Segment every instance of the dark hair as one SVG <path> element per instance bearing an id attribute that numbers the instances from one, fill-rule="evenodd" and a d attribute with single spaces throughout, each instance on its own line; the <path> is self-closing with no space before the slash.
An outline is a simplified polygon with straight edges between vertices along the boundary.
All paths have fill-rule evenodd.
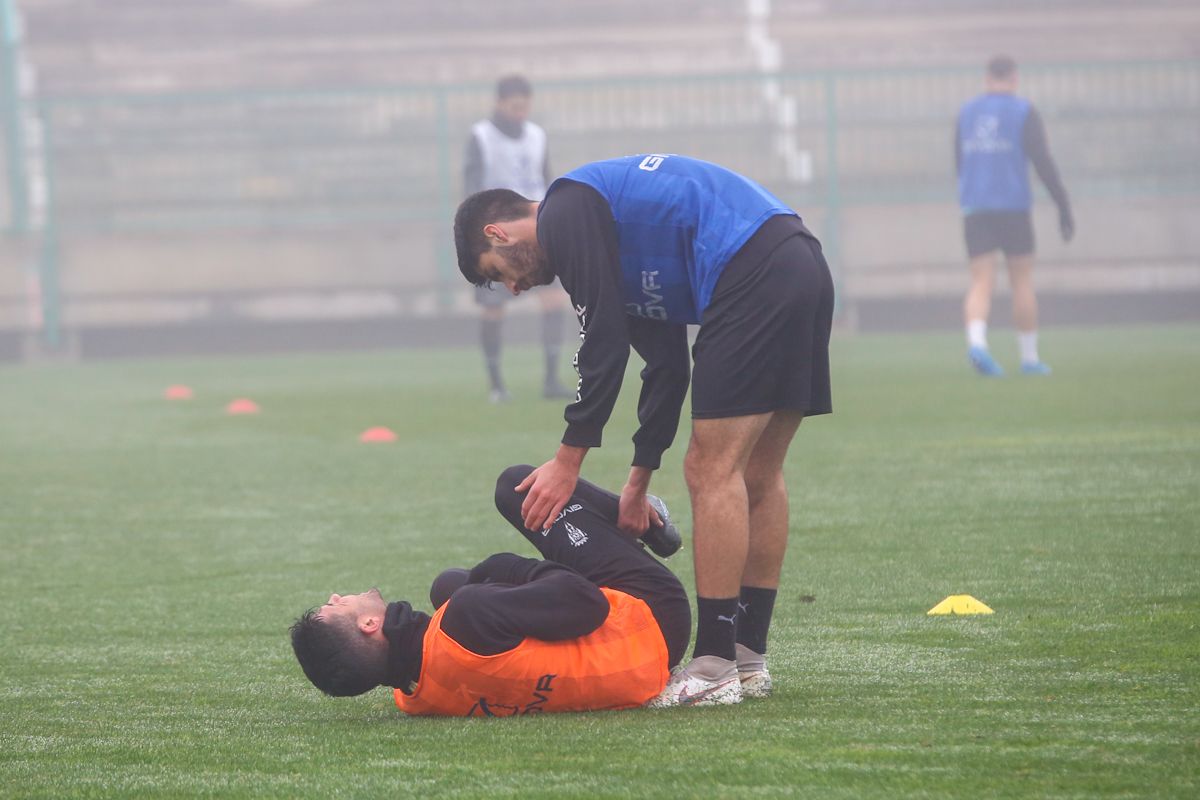
<path id="1" fill-rule="evenodd" d="M 529 212 L 530 201 L 514 191 L 507 189 L 488 189 L 472 195 L 460 204 L 454 220 L 454 237 L 460 271 L 469 282 L 477 286 L 484 286 L 490 282 L 478 274 L 478 264 L 480 256 L 489 251 L 491 246 L 483 232 L 484 226 L 492 223 L 513 221 L 525 217 Z"/>
<path id="2" fill-rule="evenodd" d="M 994 56 L 988 61 L 986 70 L 988 75 L 992 78 L 1002 80 L 1009 78 L 1017 71 L 1017 65 L 1014 59 L 1010 56 L 1001 54 Z"/>
<path id="3" fill-rule="evenodd" d="M 499 79 L 496 85 L 496 96 L 498 100 L 502 100 L 512 96 L 519 96 L 528 97 L 532 96 L 533 91 L 530 82 L 523 76 L 514 74 L 505 76 Z"/>
<path id="4" fill-rule="evenodd" d="M 350 620 L 327 620 L 318 616 L 319 609 L 313 608 L 297 619 L 290 629 L 291 640 L 294 652 L 306 676 L 319 689 L 327 695 L 338 697 L 360 695 L 380 685 L 372 677 L 366 642 L 353 635 L 355 628 Z"/>

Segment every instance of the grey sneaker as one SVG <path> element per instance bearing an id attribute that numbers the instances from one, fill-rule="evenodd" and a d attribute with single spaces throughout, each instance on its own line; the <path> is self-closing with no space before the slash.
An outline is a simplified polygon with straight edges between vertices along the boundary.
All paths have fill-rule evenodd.
<path id="1" fill-rule="evenodd" d="M 506 404 L 510 402 L 512 398 L 508 391 L 503 388 L 495 388 L 490 391 L 489 400 L 492 404 L 499 405 Z"/>
<path id="2" fill-rule="evenodd" d="M 686 666 L 676 668 L 666 686 L 657 696 L 646 703 L 646 708 L 669 708 L 673 706 L 727 706 L 742 702 L 742 684 L 738 679 L 737 662 L 714 656 L 701 656 L 690 660 Z"/>
<path id="3" fill-rule="evenodd" d="M 681 535 L 676 527 L 670 520 L 668 508 L 662 499 L 653 495 L 647 495 L 647 499 L 652 508 L 658 513 L 663 522 L 662 528 L 652 525 L 641 538 L 648 548 L 661 558 L 667 558 L 679 551 L 682 545 Z"/>
<path id="4" fill-rule="evenodd" d="M 755 652 L 739 642 L 736 646 L 736 663 L 743 696 L 750 698 L 765 698 L 771 695 L 773 686 L 771 677 L 766 667 L 764 655 Z"/>

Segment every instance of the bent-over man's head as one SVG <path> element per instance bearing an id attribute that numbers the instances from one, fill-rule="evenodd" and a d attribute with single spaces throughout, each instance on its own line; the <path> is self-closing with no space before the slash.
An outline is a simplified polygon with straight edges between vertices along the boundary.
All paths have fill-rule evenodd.
<path id="1" fill-rule="evenodd" d="M 381 684 L 385 681 L 388 643 L 381 630 L 388 607 L 377 588 L 358 594 L 344 596 L 333 593 L 326 604 L 309 610 L 296 621 L 290 630 L 292 645 L 296 656 L 306 676 L 318 689 L 330 696 L 352 696 L 362 694 Z"/>
<path id="2" fill-rule="evenodd" d="M 501 283 L 515 295 L 532 287 L 549 284 L 554 280 L 554 272 L 537 239 L 537 215 L 538 204 L 509 189 L 489 189 L 470 196 L 460 204 L 454 222 L 455 241 L 460 272 L 470 283 L 479 286 Z"/>

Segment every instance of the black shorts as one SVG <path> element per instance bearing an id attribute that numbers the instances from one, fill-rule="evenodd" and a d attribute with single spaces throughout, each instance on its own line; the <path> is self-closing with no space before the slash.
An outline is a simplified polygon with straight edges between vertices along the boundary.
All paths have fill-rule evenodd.
<path id="1" fill-rule="evenodd" d="M 672 571 L 643 549 L 640 543 L 617 528 L 619 497 L 580 478 L 574 494 L 554 524 L 546 532 L 534 532 L 525 528 L 521 515 L 521 505 L 526 495 L 517 493 L 514 488 L 533 471 L 533 466 L 519 465 L 506 468 L 496 482 L 496 509 L 547 559 L 570 567 L 597 585 L 618 590 L 645 601 L 658 624 L 668 651 L 668 668 L 681 662 L 691 635 L 691 606 L 685 589 Z"/>
<path id="2" fill-rule="evenodd" d="M 832 412 L 828 350 L 834 305 L 833 281 L 819 243 L 795 216 L 776 216 L 766 222 L 727 265 L 716 285 L 711 303 L 704 312 L 693 350 L 692 418 L 721 418 L 751 415 L 782 409 L 796 409 L 808 416 Z"/>
<path id="3" fill-rule="evenodd" d="M 1015 210 L 1013 211 L 978 211 L 964 217 L 964 236 L 969 258 L 974 258 L 1000 249 L 1006 256 L 1013 257 L 1029 255 L 1034 252 L 1035 240 L 1030 210 Z"/>

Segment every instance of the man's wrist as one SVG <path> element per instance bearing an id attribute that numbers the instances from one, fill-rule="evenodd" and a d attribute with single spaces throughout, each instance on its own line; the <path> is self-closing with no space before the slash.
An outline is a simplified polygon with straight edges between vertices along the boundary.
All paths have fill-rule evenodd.
<path id="1" fill-rule="evenodd" d="M 643 494 L 648 490 L 653 472 L 650 468 L 642 466 L 631 467 L 627 481 L 627 487 Z"/>
<path id="2" fill-rule="evenodd" d="M 578 473 L 580 470 L 585 456 L 589 448 L 562 444 L 561 443 L 555 456 L 555 460 L 561 465 L 571 469 Z"/>

